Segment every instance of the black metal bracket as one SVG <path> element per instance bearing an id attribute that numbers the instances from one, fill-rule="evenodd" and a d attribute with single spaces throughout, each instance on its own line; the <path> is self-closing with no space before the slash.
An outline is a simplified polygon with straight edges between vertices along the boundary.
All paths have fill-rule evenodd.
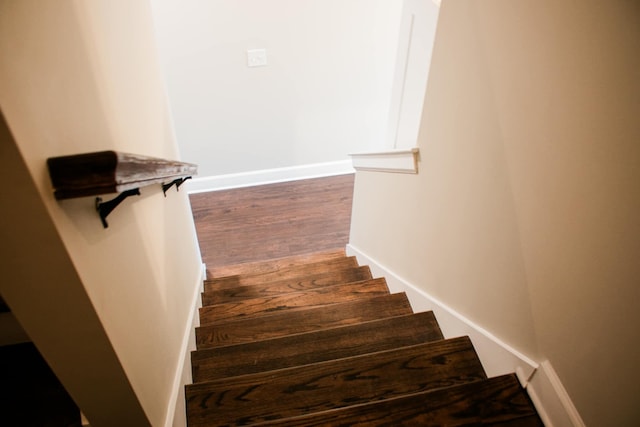
<path id="1" fill-rule="evenodd" d="M 130 196 L 136 195 L 140 195 L 140 191 L 138 187 L 137 189 L 128 190 L 121 193 L 113 199 L 106 202 L 102 202 L 102 198 L 98 197 L 96 199 L 96 209 L 98 212 L 102 222 L 104 228 L 108 228 L 108 224 L 106 220 L 107 216 L 125 199 Z"/>
<path id="2" fill-rule="evenodd" d="M 182 178 L 178 178 L 170 182 L 171 183 L 162 184 L 162 187 L 165 198 L 166 196 L 166 192 L 174 185 L 176 186 L 176 190 L 179 191 L 179 187 L 187 180 L 193 178 L 190 176 Z"/>

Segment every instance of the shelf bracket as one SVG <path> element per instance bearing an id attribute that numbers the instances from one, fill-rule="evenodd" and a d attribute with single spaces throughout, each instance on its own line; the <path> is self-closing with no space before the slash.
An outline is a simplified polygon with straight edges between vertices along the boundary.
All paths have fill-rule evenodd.
<path id="1" fill-rule="evenodd" d="M 96 209 L 99 214 L 101 220 L 104 228 L 108 228 L 108 224 L 106 220 L 107 216 L 125 199 L 130 196 L 136 195 L 140 195 L 140 191 L 138 187 L 137 189 L 128 190 L 121 193 L 113 199 L 106 202 L 102 202 L 102 198 L 98 197 L 96 199 Z"/>
<path id="2" fill-rule="evenodd" d="M 182 178 L 178 178 L 170 182 L 171 183 L 162 184 L 162 187 L 165 198 L 166 196 L 166 192 L 174 185 L 176 185 L 176 190 L 179 191 L 179 187 L 187 180 L 193 178 L 190 176 L 189 176 Z"/>

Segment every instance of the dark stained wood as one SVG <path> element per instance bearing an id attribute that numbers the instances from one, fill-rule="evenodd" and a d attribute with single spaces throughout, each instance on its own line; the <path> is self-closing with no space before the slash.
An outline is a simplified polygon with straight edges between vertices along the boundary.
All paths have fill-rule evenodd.
<path id="1" fill-rule="evenodd" d="M 177 178 L 197 175 L 197 166 L 193 164 L 138 155 L 108 151 L 81 154 L 48 158 L 47 163 L 56 199 L 63 199 L 121 192 L 157 183 L 167 183 Z"/>
<path id="2" fill-rule="evenodd" d="M 186 387 L 188 426 L 245 425 L 257 422 L 267 425 L 302 426 L 490 425 L 536 427 L 542 426 L 530 401 L 513 375 L 487 380 L 468 337 L 444 340 L 432 313 L 414 314 L 405 294 L 364 297 L 353 287 L 353 280 L 344 277 L 345 271 L 366 271 L 358 267 L 341 268 L 348 231 L 353 180 L 337 177 L 192 196 L 199 238 L 211 280 L 206 281 L 200 325 L 196 330 L 197 349 L 191 356 L 195 384 Z M 338 302 L 353 297 L 354 301 Z"/>
<path id="3" fill-rule="evenodd" d="M 256 318 L 226 322 L 196 328 L 196 343 L 198 349 L 210 348 L 250 342 L 328 328 L 385 318 L 411 314 L 412 310 L 406 295 L 402 293 L 362 299 L 320 307 L 290 312 L 276 313 L 267 318 Z"/>
<path id="4" fill-rule="evenodd" d="M 313 412 L 365 403 L 485 379 L 486 376 L 469 338 L 461 337 L 315 364 L 189 385 L 186 390 L 190 427 L 221 424 L 246 424 L 307 414 Z"/>
<path id="5" fill-rule="evenodd" d="M 292 279 L 288 279 L 262 284 L 232 287 L 202 293 L 202 305 L 207 305 L 218 304 L 228 302 L 234 302 L 246 299 L 261 297 L 267 297 L 292 292 L 308 290 L 322 287 L 371 279 L 372 275 L 368 266 L 351 268 L 337 270 L 325 273 L 314 274 Z"/>
<path id="6" fill-rule="evenodd" d="M 236 318 L 244 318 L 268 316 L 276 312 L 290 311 L 322 306 L 376 296 L 389 294 L 385 279 L 380 278 L 308 290 L 278 295 L 270 297 L 256 298 L 227 303 L 211 305 L 200 308 L 200 323 L 204 325 Z"/>
<path id="7" fill-rule="evenodd" d="M 266 273 L 288 268 L 298 265 L 321 262 L 332 259 L 345 257 L 345 249 L 341 248 L 327 251 L 301 254 L 302 255 L 292 255 L 274 259 L 214 267 L 209 268 L 210 278 L 238 275 L 243 273 L 258 274 Z"/>
<path id="8" fill-rule="evenodd" d="M 234 376 L 267 371 L 371 353 L 443 339 L 443 336 L 432 312 L 414 314 L 389 318 L 312 332 L 238 345 L 192 352 L 193 381 L 199 382 Z"/>
<path id="9" fill-rule="evenodd" d="M 216 269 L 223 266 L 343 248 L 348 243 L 353 193 L 354 174 L 336 176 L 229 190 L 192 194 L 190 198 L 202 255 L 210 276 L 214 278 Z"/>
<path id="10" fill-rule="evenodd" d="M 325 273 L 333 269 L 355 268 L 359 266 L 355 257 L 342 257 L 318 262 L 301 265 L 294 265 L 274 271 L 258 274 L 248 273 L 211 279 L 206 280 L 204 284 L 205 291 L 235 287 L 239 286 L 259 284 L 288 279 L 296 279 L 320 273 Z"/>
<path id="11" fill-rule="evenodd" d="M 514 427 L 543 427 L 543 424 L 534 409 L 526 393 L 520 386 L 515 376 L 511 374 L 485 380 L 378 402 L 321 412 L 288 419 L 262 423 L 256 425 L 275 425 L 284 427 L 335 426 L 371 427 L 384 426 L 455 426 L 468 425 L 479 426 L 494 425 Z"/>

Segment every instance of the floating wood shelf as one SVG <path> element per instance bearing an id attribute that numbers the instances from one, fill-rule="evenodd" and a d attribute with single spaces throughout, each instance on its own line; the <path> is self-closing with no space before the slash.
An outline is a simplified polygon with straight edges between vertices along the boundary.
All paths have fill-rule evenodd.
<path id="1" fill-rule="evenodd" d="M 166 196 L 166 191 L 174 185 L 178 188 L 186 180 L 197 174 L 197 165 L 145 156 L 108 151 L 98 152 L 50 158 L 47 161 L 50 176 L 54 189 L 54 196 L 58 200 L 114 193 L 120 193 L 116 198 L 108 202 L 104 202 L 98 197 L 96 201 L 96 206 L 105 228 L 107 227 L 106 216 L 121 202 L 127 197 L 133 195 L 139 195 L 139 188 L 155 184 L 161 184 Z"/>

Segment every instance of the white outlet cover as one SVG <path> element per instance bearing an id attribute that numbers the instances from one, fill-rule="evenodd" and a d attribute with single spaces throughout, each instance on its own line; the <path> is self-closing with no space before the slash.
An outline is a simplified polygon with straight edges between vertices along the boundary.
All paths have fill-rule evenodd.
<path id="1" fill-rule="evenodd" d="M 252 67 L 267 66 L 267 54 L 266 49 L 248 49 L 247 52 L 247 67 Z"/>

